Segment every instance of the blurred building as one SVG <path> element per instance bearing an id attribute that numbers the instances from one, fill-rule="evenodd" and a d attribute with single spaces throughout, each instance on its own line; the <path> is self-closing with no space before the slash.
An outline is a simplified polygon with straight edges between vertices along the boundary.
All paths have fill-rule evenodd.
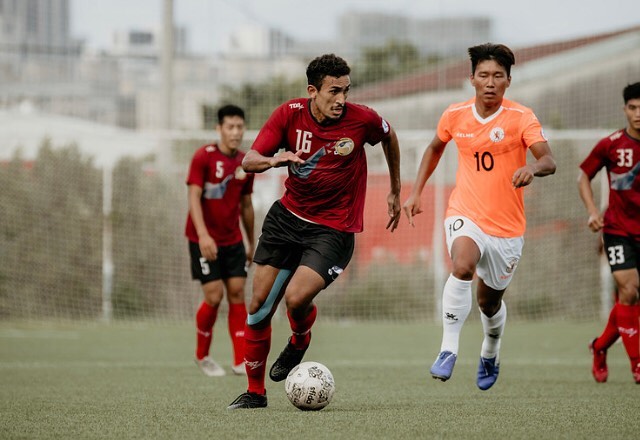
<path id="1" fill-rule="evenodd" d="M 71 37 L 69 29 L 69 0 L 8 1 L 2 0 L 0 4 L 0 105 L 11 104 L 26 98 L 37 98 L 44 95 L 54 95 L 62 90 L 68 89 L 73 80 L 73 73 L 80 50 L 80 43 Z"/>
<path id="2" fill-rule="evenodd" d="M 358 59 L 366 49 L 383 46 L 390 41 L 409 44 L 415 47 L 422 56 L 443 56 L 463 50 L 479 41 L 488 41 L 491 36 L 491 20 L 486 17 L 447 17 L 420 19 L 402 15 L 394 15 L 372 12 L 349 12 L 340 17 L 338 33 L 342 50 Z"/>
<path id="3" fill-rule="evenodd" d="M 277 29 L 260 24 L 242 26 L 232 32 L 227 42 L 226 49 L 219 60 L 220 72 L 220 84 L 238 88 L 244 83 L 259 83 L 274 77 L 283 77 L 289 79 L 298 78 L 306 65 L 296 54 L 296 42 L 292 37 Z"/>
<path id="4" fill-rule="evenodd" d="M 229 57 L 250 58 L 272 58 L 289 55 L 294 45 L 294 39 L 283 32 L 277 29 L 262 25 L 245 25 L 232 32 L 228 40 L 226 51 Z"/>
<path id="5" fill-rule="evenodd" d="M 330 41 L 296 40 L 280 30 L 260 24 L 239 28 L 230 35 L 226 52 L 215 57 L 191 55 L 188 48 L 188 29 L 178 26 L 174 32 L 173 100 L 172 125 L 177 130 L 205 130 L 205 110 L 218 105 L 221 97 L 230 89 L 249 91 L 248 105 L 264 106 L 264 114 L 270 113 L 273 103 L 258 95 L 279 96 L 285 92 L 261 85 L 277 77 L 285 81 L 302 80 L 308 60 L 323 53 L 333 52 L 345 57 L 353 65 L 355 85 L 351 95 L 354 100 L 371 104 L 401 129 L 431 129 L 447 102 L 469 95 L 467 49 L 470 45 L 491 40 L 491 20 L 486 17 L 417 18 L 403 15 L 363 12 L 349 12 L 339 17 L 336 38 Z M 0 108 L 12 108 L 26 103 L 42 112 L 71 116 L 120 127 L 150 130 L 162 128 L 161 30 L 157 29 L 129 29 L 116 32 L 111 47 L 95 53 L 83 49 L 82 42 L 70 35 L 69 0 L 0 0 Z M 609 110 L 618 103 L 620 83 L 639 77 L 638 28 L 519 49 L 510 95 L 535 108 L 539 117 L 557 127 L 586 127 L 603 122 L 602 114 L 618 114 Z M 367 49 L 388 46 L 390 42 L 411 45 L 419 54 L 405 70 L 396 70 L 395 60 L 361 62 Z M 365 82 L 356 76 L 367 69 L 369 74 Z M 249 84 L 258 84 L 257 89 L 245 88 Z M 434 64 L 433 59 L 445 60 Z"/>
<path id="6" fill-rule="evenodd" d="M 623 126 L 624 122 L 621 93 L 624 86 L 640 79 L 640 26 L 627 29 L 521 48 L 513 47 L 516 63 L 511 70 L 512 80 L 506 96 L 534 109 L 538 118 L 549 128 L 564 129 L 579 129 Z M 470 62 L 464 49 L 455 59 L 424 68 L 418 71 L 354 89 L 351 94 L 351 99 L 371 105 L 387 117 L 396 129 L 434 129 L 441 114 L 449 104 L 470 99 L 474 92 L 470 84 Z"/>

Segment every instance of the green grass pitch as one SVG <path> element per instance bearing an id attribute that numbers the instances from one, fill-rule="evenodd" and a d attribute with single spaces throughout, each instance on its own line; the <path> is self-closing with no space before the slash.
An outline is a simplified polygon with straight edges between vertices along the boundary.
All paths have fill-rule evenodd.
<path id="1" fill-rule="evenodd" d="M 318 322 L 314 328 L 313 342 L 304 359 L 322 362 L 330 368 L 336 380 L 336 392 L 330 405 L 320 412 L 302 412 L 293 407 L 286 398 L 283 383 L 267 382 L 269 405 L 268 409 L 227 411 L 226 406 L 246 388 L 246 378 L 230 375 L 220 378 L 206 378 L 193 363 L 194 332 L 190 324 L 34 324 L 0 323 L 0 438 L 117 439 L 238 439 L 242 438 L 261 439 L 416 439 L 425 438 L 468 439 L 637 439 L 640 435 L 640 385 L 634 384 L 622 344 L 616 344 L 609 353 L 610 377 L 606 384 L 596 384 L 591 376 L 587 342 L 601 330 L 601 323 L 524 323 L 508 322 L 501 355 L 501 377 L 492 389 L 482 393 L 474 383 L 481 339 L 479 323 L 469 322 L 463 330 L 459 358 L 452 379 L 445 383 L 432 379 L 427 372 L 440 347 L 440 326 L 416 324 L 346 324 Z M 218 320 L 214 337 L 213 356 L 230 372 L 230 344 L 224 318 Z M 286 342 L 289 324 L 280 320 L 275 323 L 269 362 L 273 361 Z"/>

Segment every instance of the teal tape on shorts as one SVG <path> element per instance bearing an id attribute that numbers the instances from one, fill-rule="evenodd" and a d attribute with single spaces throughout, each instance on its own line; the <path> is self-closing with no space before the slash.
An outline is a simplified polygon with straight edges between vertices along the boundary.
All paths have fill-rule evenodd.
<path id="1" fill-rule="evenodd" d="M 260 308 L 255 314 L 249 314 L 247 317 L 247 323 L 250 325 L 256 325 L 269 315 L 282 287 L 291 273 L 291 270 L 281 269 L 277 276 L 271 289 L 265 301 Z"/>

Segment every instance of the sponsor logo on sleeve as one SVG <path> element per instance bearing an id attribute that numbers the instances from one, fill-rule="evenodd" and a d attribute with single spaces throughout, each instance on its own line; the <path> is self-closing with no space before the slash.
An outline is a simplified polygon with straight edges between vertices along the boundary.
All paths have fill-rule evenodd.
<path id="1" fill-rule="evenodd" d="M 390 128 L 389 125 L 385 119 L 382 119 L 382 127 L 383 131 L 385 134 L 389 132 Z"/>

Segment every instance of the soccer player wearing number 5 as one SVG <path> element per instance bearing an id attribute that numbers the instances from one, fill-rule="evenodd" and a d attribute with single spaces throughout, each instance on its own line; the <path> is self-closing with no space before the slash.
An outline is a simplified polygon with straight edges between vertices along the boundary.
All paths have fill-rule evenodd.
<path id="1" fill-rule="evenodd" d="M 489 389 L 497 380 L 500 365 L 499 350 L 507 315 L 503 295 L 511 280 L 521 256 L 525 226 L 523 190 L 537 177 L 553 174 L 557 167 L 539 122 L 531 110 L 515 102 L 505 99 L 504 95 L 511 82 L 510 70 L 515 61 L 512 51 L 506 46 L 489 43 L 469 48 L 471 63 L 471 84 L 475 89 L 475 97 L 465 102 L 457 103 L 448 107 L 438 123 L 436 135 L 427 147 L 422 159 L 415 184 L 403 207 L 410 224 L 414 225 L 414 216 L 422 212 L 420 195 L 428 179 L 436 168 L 448 142 L 454 140 L 458 150 L 458 167 L 455 187 L 450 197 L 444 225 L 447 245 L 452 261 L 452 272 L 445 284 L 442 303 L 443 331 L 441 350 L 430 370 L 432 377 L 445 381 L 451 377 L 458 354 L 460 332 L 472 306 L 472 279 L 476 273 L 478 280 L 476 292 L 484 334 L 477 374 L 477 386 L 483 390 Z M 531 151 L 536 160 L 527 164 L 527 150 Z"/>
<path id="2" fill-rule="evenodd" d="M 346 102 L 350 87 L 350 68 L 342 58 L 329 54 L 313 59 L 307 68 L 308 98 L 293 99 L 276 108 L 260 132 L 243 161 L 243 168 L 249 172 L 263 172 L 274 167 L 288 166 L 284 197 L 274 203 L 265 218 L 255 255 L 256 269 L 253 284 L 253 292 L 245 329 L 245 357 L 248 380 L 248 389 L 229 405 L 229 409 L 267 407 L 265 383 L 266 363 L 271 343 L 271 320 L 280 300 L 284 297 L 292 334 L 286 346 L 269 370 L 270 379 L 277 382 L 285 380 L 288 374 L 302 359 L 311 341 L 311 329 L 318 313 L 313 299 L 343 272 L 352 257 L 354 246 L 354 235 L 363 230 L 363 212 L 367 180 L 366 144 L 374 145 L 381 143 L 390 173 L 390 191 L 387 197 L 388 229 L 395 230 L 400 216 L 400 157 L 398 141 L 394 131 L 386 121 L 370 108 Z"/>
<path id="3" fill-rule="evenodd" d="M 194 154 L 187 179 L 189 213 L 187 217 L 186 234 L 189 242 L 192 276 L 201 282 L 204 298 L 196 314 L 197 340 L 195 361 L 206 376 L 221 376 L 225 374 L 224 369 L 210 357 L 209 353 L 219 306 L 225 289 L 229 306 L 228 317 L 228 327 L 233 347 L 233 363 L 231 367 L 234 374 L 245 374 L 243 359 L 244 327 L 246 312 L 244 293 L 248 266 L 252 260 L 254 244 L 254 213 L 252 201 L 253 175 L 245 172 L 241 165 L 244 154 L 239 150 L 245 130 L 243 110 L 233 104 L 219 108 L 217 129 L 219 142 L 202 146 Z M 247 249 L 243 242 L 240 220 L 245 230 Z"/>
<path id="4" fill-rule="evenodd" d="M 639 325 L 640 313 L 639 292 L 640 250 L 640 82 L 629 85 L 623 89 L 624 111 L 628 123 L 626 129 L 619 130 L 599 141 L 585 160 L 581 163 L 578 184 L 579 193 L 589 214 L 587 225 L 594 232 L 603 231 L 604 247 L 617 289 L 617 300 L 610 313 L 608 322 L 602 334 L 589 344 L 593 357 L 592 374 L 597 382 L 606 382 L 608 375 L 606 357 L 608 349 L 620 335 L 631 363 L 632 374 L 636 383 L 640 383 L 640 350 Z M 596 206 L 591 186 L 591 181 L 602 167 L 606 169 L 609 181 L 609 204 L 603 216 Z"/>

